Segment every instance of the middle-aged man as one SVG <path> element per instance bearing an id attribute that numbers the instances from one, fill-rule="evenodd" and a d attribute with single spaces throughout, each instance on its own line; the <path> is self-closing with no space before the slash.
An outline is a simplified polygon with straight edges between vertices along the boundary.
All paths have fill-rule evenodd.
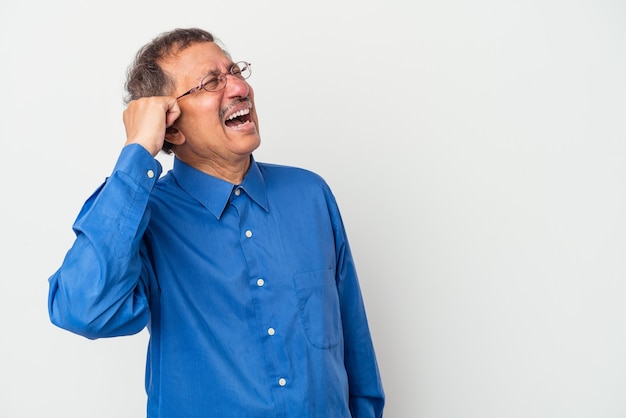
<path id="1" fill-rule="evenodd" d="M 135 334 L 147 326 L 150 333 L 146 375 L 148 417 L 321 417 L 382 417 L 384 395 L 356 272 L 341 217 L 331 190 L 320 176 L 305 170 L 256 162 L 251 153 L 261 144 L 253 90 L 246 80 L 252 71 L 249 62 L 235 62 L 210 33 L 199 29 L 178 29 L 162 34 L 140 50 L 127 75 L 128 104 L 123 116 L 127 139 L 111 175 L 86 202 L 73 226 L 77 238 L 58 271 L 50 277 L 49 312 L 52 323 L 91 339 Z M 162 150 L 174 153 L 173 169 L 161 177 L 162 167 L 154 157 Z"/>

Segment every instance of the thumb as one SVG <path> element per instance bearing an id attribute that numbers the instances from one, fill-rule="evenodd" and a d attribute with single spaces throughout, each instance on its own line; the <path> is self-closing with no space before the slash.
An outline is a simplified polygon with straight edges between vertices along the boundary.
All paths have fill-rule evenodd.
<path id="1" fill-rule="evenodd" d="M 167 108 L 166 111 L 166 127 L 171 127 L 176 120 L 181 115 L 181 111 L 175 98 L 171 97 L 166 103 Z"/>

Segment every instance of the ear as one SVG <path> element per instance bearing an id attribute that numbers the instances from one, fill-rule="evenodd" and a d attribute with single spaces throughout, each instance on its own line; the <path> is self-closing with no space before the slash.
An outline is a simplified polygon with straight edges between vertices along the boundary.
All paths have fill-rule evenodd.
<path id="1" fill-rule="evenodd" d="M 172 127 L 168 127 L 170 128 L 166 128 L 165 141 L 166 141 L 174 145 L 180 145 L 184 143 L 185 141 L 185 137 L 183 133 L 176 128 Z"/>

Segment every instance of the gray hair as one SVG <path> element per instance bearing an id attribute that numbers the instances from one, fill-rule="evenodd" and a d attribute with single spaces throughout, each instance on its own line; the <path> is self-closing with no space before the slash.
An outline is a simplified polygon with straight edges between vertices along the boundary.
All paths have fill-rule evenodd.
<path id="1" fill-rule="evenodd" d="M 179 28 L 159 35 L 149 43 L 143 46 L 137 53 L 133 62 L 128 68 L 125 88 L 127 93 L 123 100 L 126 105 L 131 101 L 142 97 L 159 96 L 167 94 L 174 89 L 173 82 L 160 66 L 159 61 L 176 52 L 184 49 L 193 44 L 203 42 L 217 42 L 212 34 L 204 30 L 196 28 L 183 29 Z M 171 145 L 166 141 L 163 146 L 163 152 L 171 153 Z"/>

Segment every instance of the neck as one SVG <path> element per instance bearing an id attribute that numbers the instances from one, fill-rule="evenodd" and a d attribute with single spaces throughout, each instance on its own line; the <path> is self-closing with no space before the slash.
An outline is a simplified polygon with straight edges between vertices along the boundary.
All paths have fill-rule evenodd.
<path id="1" fill-rule="evenodd" d="M 232 161 L 228 161 L 213 159 L 190 159 L 177 156 L 180 160 L 202 172 L 236 185 L 241 184 L 247 172 L 251 162 L 251 155 Z"/>

